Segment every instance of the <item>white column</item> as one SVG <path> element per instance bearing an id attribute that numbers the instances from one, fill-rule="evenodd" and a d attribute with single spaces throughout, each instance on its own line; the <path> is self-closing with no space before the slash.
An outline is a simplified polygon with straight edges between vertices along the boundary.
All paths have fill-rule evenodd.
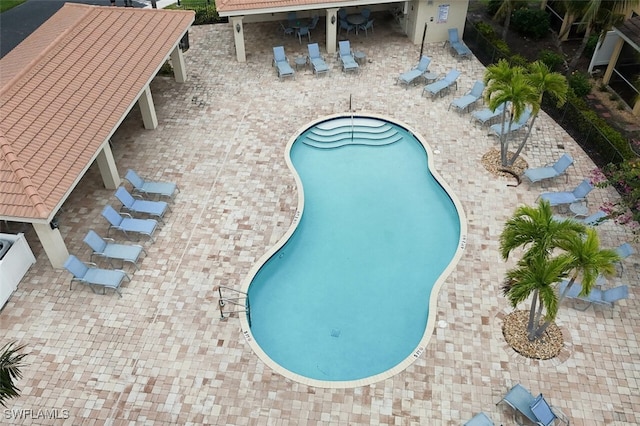
<path id="1" fill-rule="evenodd" d="M 33 223 L 33 226 L 37 234 L 45 252 L 52 266 L 57 269 L 62 268 L 69 254 L 63 239 L 58 229 L 52 229 L 50 224 Z"/>
<path id="2" fill-rule="evenodd" d="M 170 56 L 174 74 L 175 81 L 179 83 L 183 83 L 187 81 L 186 67 L 182 50 L 177 45 L 172 52 Z"/>
<path id="3" fill-rule="evenodd" d="M 113 155 L 108 142 L 106 142 L 98 154 L 96 161 L 98 165 L 105 188 L 110 189 L 117 189 L 121 182 Z"/>
<path id="4" fill-rule="evenodd" d="M 232 29 L 234 36 L 234 41 L 236 50 L 237 62 L 246 62 L 245 44 L 244 40 L 243 25 L 242 23 L 244 16 L 235 16 L 231 18 Z"/>
<path id="5" fill-rule="evenodd" d="M 330 8 L 326 10 L 326 46 L 328 54 L 332 54 L 336 53 L 337 40 L 337 36 L 339 25 L 338 18 L 337 14 L 338 8 Z"/>
<path id="6" fill-rule="evenodd" d="M 145 129 L 153 129 L 157 128 L 158 124 L 157 118 L 153 101 L 149 86 L 147 85 L 143 92 L 138 100 L 142 116 Z"/>

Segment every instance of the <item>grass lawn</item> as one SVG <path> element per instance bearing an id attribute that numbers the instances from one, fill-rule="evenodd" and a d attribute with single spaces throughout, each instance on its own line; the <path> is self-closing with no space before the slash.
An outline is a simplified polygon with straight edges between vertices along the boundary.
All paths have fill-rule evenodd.
<path id="1" fill-rule="evenodd" d="M 1 13 L 25 2 L 27 0 L 2 0 L 0 3 L 0 13 Z"/>

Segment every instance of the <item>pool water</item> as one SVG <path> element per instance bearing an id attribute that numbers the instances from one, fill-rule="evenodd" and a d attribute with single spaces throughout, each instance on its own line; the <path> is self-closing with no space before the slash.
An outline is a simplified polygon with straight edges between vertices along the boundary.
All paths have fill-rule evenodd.
<path id="1" fill-rule="evenodd" d="M 257 271 L 249 285 L 251 335 L 260 348 L 273 362 L 296 375 L 320 381 L 353 381 L 377 375 L 397 365 L 415 352 L 425 334 L 432 288 L 452 261 L 460 244 L 461 229 L 458 211 L 451 197 L 429 171 L 426 150 L 414 136 L 402 127 L 380 119 L 357 117 L 346 117 L 319 123 L 301 134 L 291 146 L 290 158 L 302 184 L 304 195 L 303 213 L 295 230 L 285 243 Z"/>

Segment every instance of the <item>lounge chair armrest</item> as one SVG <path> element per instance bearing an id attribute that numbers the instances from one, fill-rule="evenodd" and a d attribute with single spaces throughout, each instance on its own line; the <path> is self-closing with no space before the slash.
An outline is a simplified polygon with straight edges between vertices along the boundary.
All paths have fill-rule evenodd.
<path id="1" fill-rule="evenodd" d="M 118 213 L 122 216 L 127 216 L 129 218 L 133 218 L 133 217 L 130 213 L 124 212 L 120 212 Z"/>
<path id="2" fill-rule="evenodd" d="M 554 406 L 550 406 L 551 409 L 553 413 L 557 416 L 558 420 L 567 425 L 571 424 L 570 423 L 569 418 L 558 408 Z"/>
<path id="3" fill-rule="evenodd" d="M 115 240 L 112 238 L 107 237 L 103 237 L 103 240 L 115 243 Z"/>
<path id="4" fill-rule="evenodd" d="M 97 264 L 93 262 L 85 262 L 85 264 L 92 268 L 97 268 Z"/>
<path id="5" fill-rule="evenodd" d="M 117 269 L 114 271 L 122 272 L 127 279 L 127 281 L 131 281 L 131 279 L 127 272 L 121 269 Z"/>

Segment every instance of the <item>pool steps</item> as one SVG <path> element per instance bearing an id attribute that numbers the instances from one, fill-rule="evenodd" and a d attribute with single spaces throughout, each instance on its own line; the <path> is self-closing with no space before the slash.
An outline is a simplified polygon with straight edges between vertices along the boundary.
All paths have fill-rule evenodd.
<path id="1" fill-rule="evenodd" d="M 402 140 L 403 136 L 389 123 L 358 117 L 353 118 L 345 117 L 346 118 L 336 119 L 326 122 L 320 123 L 309 131 L 302 140 L 304 144 L 318 148 L 328 149 L 341 147 L 347 145 L 362 145 L 377 146 L 388 145 Z"/>

